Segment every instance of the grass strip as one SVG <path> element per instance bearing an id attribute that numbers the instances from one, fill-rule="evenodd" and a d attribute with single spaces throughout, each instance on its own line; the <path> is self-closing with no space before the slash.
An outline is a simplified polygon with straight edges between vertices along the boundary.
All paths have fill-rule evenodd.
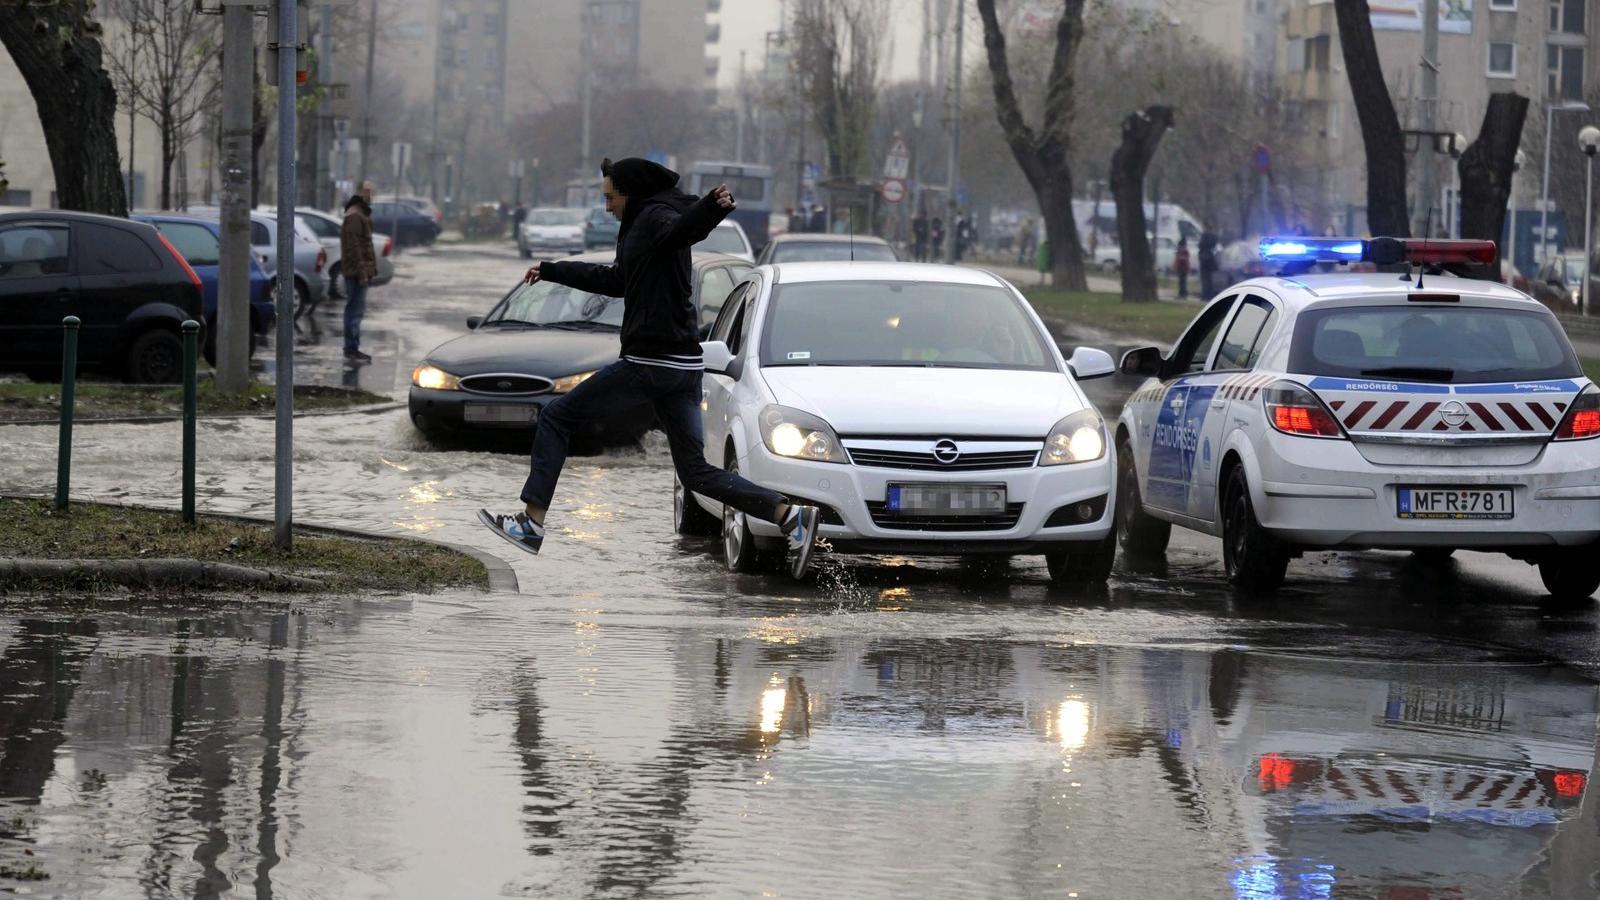
<path id="1" fill-rule="evenodd" d="M 1023 291 L 1040 315 L 1119 334 L 1144 338 L 1159 343 L 1171 343 L 1182 333 L 1201 308 L 1200 304 L 1183 304 L 1167 302 L 1126 303 L 1116 294 L 1108 293 L 1059 291 L 1045 288 L 1036 288 Z"/>
<path id="2" fill-rule="evenodd" d="M 82 419 L 182 415 L 182 386 L 131 385 L 112 383 L 79 382 L 76 387 L 75 418 Z M 60 383 L 0 383 L 0 422 L 58 417 L 60 413 Z M 197 412 L 200 416 L 272 413 L 275 403 L 275 384 L 252 383 L 241 395 L 222 394 L 211 381 L 203 381 L 197 387 Z M 390 402 L 393 398 L 362 390 L 328 386 L 300 385 L 294 391 L 296 412 L 331 410 Z"/>
<path id="3" fill-rule="evenodd" d="M 480 561 L 436 544 L 400 539 L 374 539 L 296 532 L 293 549 L 285 553 L 275 546 L 272 526 L 204 516 L 193 526 L 183 525 L 179 513 L 74 502 L 65 513 L 56 512 L 48 500 L 0 498 L 0 556 L 43 559 L 137 559 L 180 558 L 222 562 L 318 579 L 332 591 L 426 592 L 455 587 L 488 589 L 487 571 Z"/>

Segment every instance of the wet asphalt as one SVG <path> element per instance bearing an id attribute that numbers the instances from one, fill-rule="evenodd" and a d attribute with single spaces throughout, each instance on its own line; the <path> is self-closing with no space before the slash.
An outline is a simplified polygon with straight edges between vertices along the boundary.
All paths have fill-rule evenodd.
<path id="1" fill-rule="evenodd" d="M 997 568 L 945 560 L 825 559 L 815 584 L 725 573 L 714 541 L 676 537 L 669 525 L 671 474 L 663 441 L 573 460 L 560 486 L 545 552 L 534 560 L 480 532 L 473 510 L 513 506 L 528 463 L 517 447 L 430 446 L 399 411 L 300 419 L 296 424 L 297 519 L 475 544 L 513 563 L 522 593 L 305 599 L 286 606 L 241 596 L 218 603 L 10 605 L 0 609 L 0 885 L 41 896 L 616 897 L 1050 896 L 1109 897 L 1593 897 L 1600 893 L 1600 795 L 1588 789 L 1597 753 L 1597 606 L 1549 607 L 1530 566 L 1471 552 L 1438 569 L 1397 553 L 1313 554 L 1292 564 L 1287 587 L 1272 601 L 1242 600 L 1224 585 L 1217 540 L 1178 530 L 1164 564 L 1117 571 L 1103 592 L 1056 589 L 1036 559 Z M 372 291 L 363 342 L 374 364 L 345 366 L 336 302 L 297 341 L 297 378 L 403 396 L 412 365 L 507 291 L 524 267 L 509 248 L 456 246 L 405 255 L 394 285 Z M 176 506 L 180 436 L 173 425 L 101 424 L 77 429 L 74 496 Z M 203 422 L 199 435 L 201 510 L 272 515 L 272 422 Z M 49 493 L 54 480 L 54 430 L 0 426 L 0 490 Z M 1104 380 L 1092 392 L 1111 411 L 1131 386 Z M 271 379 L 270 348 L 259 355 L 258 375 Z"/>

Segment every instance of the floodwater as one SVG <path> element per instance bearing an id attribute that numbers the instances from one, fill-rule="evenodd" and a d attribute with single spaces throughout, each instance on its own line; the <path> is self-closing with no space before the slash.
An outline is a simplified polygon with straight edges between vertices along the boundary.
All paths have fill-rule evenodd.
<path id="1" fill-rule="evenodd" d="M 1437 570 L 1395 554 L 1320 554 L 1296 563 L 1277 602 L 1244 603 L 1221 583 L 1216 541 L 1177 533 L 1165 566 L 1117 572 L 1104 592 L 1052 588 L 1039 560 L 1021 559 L 1000 571 L 949 561 L 826 558 L 816 584 L 725 574 L 715 544 L 670 532 L 670 472 L 662 443 L 575 460 L 561 484 L 546 550 L 535 560 L 481 533 L 473 509 L 515 505 L 526 457 L 428 446 L 398 411 L 297 421 L 296 502 L 298 520 L 474 543 L 514 563 L 523 593 L 306 598 L 285 606 L 244 598 L 205 605 L 0 607 L 0 890 L 64 897 L 843 897 L 1593 897 L 1600 893 L 1600 796 L 1590 789 L 1597 749 L 1596 611 L 1542 607 L 1531 569 L 1475 553 Z M 371 390 L 400 392 L 411 365 L 521 270 L 515 256 L 441 250 L 415 259 L 390 296 L 373 291 Z M 105 425 L 77 429 L 73 496 L 174 506 L 179 485 L 175 425 Z M 272 425 L 267 421 L 204 422 L 199 433 L 201 510 L 271 515 Z M 0 490 L 48 493 L 54 481 L 54 430 L 0 426 Z"/>

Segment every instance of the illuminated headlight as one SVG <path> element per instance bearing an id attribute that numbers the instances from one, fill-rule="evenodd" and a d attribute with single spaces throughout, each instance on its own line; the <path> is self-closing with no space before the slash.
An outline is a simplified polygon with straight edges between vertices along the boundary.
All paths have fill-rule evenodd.
<path id="1" fill-rule="evenodd" d="M 420 388 L 434 390 L 459 390 L 459 377 L 428 363 L 424 363 L 417 366 L 412 373 L 412 384 Z"/>
<path id="2" fill-rule="evenodd" d="M 795 409 L 778 405 L 769 405 L 762 410 L 759 420 L 764 443 L 772 453 L 784 457 L 834 463 L 847 463 L 848 458 L 832 428 L 820 418 Z"/>
<path id="3" fill-rule="evenodd" d="M 1066 417 L 1053 428 L 1046 440 L 1039 464 L 1046 466 L 1088 462 L 1100 459 L 1105 455 L 1106 442 L 1101 417 L 1094 409 L 1085 409 Z"/>
<path id="4" fill-rule="evenodd" d="M 554 380 L 552 386 L 552 392 L 557 393 L 567 393 L 573 390 L 579 385 L 594 375 L 597 370 L 562 377 Z"/>

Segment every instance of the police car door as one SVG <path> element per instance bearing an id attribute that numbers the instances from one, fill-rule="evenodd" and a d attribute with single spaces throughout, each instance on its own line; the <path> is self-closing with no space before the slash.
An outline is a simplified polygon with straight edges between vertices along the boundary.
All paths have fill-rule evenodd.
<path id="1" fill-rule="evenodd" d="M 1238 299 L 1236 293 L 1215 301 L 1193 322 L 1163 366 L 1161 394 L 1150 439 L 1144 500 L 1149 506 L 1185 515 L 1189 514 L 1189 497 L 1194 480 L 1196 456 L 1200 446 L 1200 433 L 1221 377 L 1208 372 L 1217 340 Z"/>
<path id="2" fill-rule="evenodd" d="M 1209 404 L 1199 429 L 1199 443 L 1189 500 L 1189 515 L 1214 522 L 1217 508 L 1217 472 L 1220 466 L 1222 447 L 1234 417 L 1232 404 L 1257 401 L 1259 390 L 1276 377 L 1253 372 L 1262 350 L 1277 325 L 1279 314 L 1275 304 L 1258 293 L 1244 294 L 1228 321 L 1205 379 L 1214 392 L 1208 398 Z"/>

